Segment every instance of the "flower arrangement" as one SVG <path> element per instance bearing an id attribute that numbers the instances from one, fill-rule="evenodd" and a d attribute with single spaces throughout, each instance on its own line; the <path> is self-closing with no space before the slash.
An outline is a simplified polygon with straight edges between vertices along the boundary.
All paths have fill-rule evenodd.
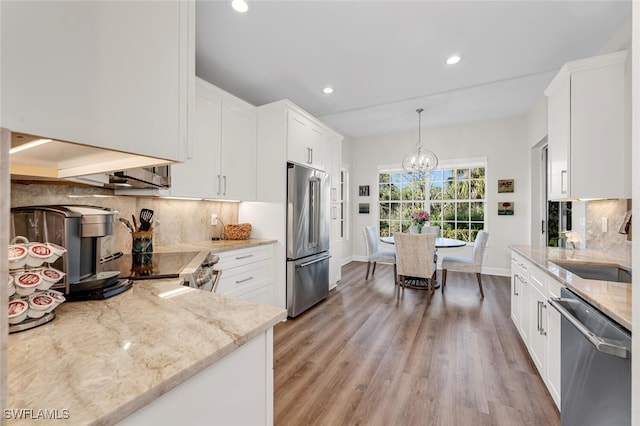
<path id="1" fill-rule="evenodd" d="M 413 223 L 420 228 L 430 219 L 430 214 L 427 212 L 423 210 L 417 210 L 412 213 L 412 215 Z"/>
<path id="2" fill-rule="evenodd" d="M 580 234 L 578 232 L 570 230 L 564 230 L 566 231 L 561 231 L 561 233 L 567 240 L 567 241 L 571 246 L 571 248 L 576 248 L 576 243 L 577 243 L 581 242 Z"/>

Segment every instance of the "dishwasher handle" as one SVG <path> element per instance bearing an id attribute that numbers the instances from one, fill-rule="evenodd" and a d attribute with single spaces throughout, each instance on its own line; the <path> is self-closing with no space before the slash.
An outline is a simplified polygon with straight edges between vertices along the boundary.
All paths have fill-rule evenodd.
<path id="1" fill-rule="evenodd" d="M 584 336 L 599 352 L 625 359 L 631 358 L 629 349 L 624 346 L 620 345 L 614 340 L 604 338 L 597 335 L 590 330 L 564 307 L 561 303 L 567 303 L 576 302 L 572 299 L 564 298 L 551 298 L 547 301 Z"/>

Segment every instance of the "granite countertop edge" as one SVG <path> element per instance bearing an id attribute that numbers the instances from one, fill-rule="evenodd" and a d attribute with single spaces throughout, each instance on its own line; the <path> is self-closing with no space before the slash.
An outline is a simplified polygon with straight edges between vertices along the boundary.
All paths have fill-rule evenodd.
<path id="1" fill-rule="evenodd" d="M 78 424 L 114 424 L 191 378 L 278 323 L 286 320 L 288 312 L 284 309 L 184 287 L 177 278 L 139 281 L 131 290 L 104 301 L 68 302 L 58 307 L 56 318 L 48 324 L 9 336 L 8 406 L 67 407 Z M 25 362 L 33 352 L 44 354 L 35 361 Z M 98 395 L 91 397 L 96 392 L 109 393 L 110 397 L 104 400 Z M 132 342 L 130 349 L 120 347 L 125 340 Z M 164 294 L 178 291 L 179 295 L 166 298 Z M 97 402 L 85 406 L 83 397 Z M 14 419 L 10 424 L 26 424 Z M 96 381 L 102 381 L 100 388 L 96 389 Z M 167 329 L 161 324 L 175 324 Z"/>
<path id="2" fill-rule="evenodd" d="M 604 264 L 631 269 L 631 259 L 609 254 L 603 251 L 588 249 L 567 249 L 551 247 L 516 245 L 509 245 L 509 248 L 533 263 L 547 274 L 575 292 L 585 300 L 601 311 L 630 332 L 632 328 L 632 289 L 631 284 L 607 281 L 584 279 L 572 274 L 552 261 L 557 260 L 588 264 Z"/>

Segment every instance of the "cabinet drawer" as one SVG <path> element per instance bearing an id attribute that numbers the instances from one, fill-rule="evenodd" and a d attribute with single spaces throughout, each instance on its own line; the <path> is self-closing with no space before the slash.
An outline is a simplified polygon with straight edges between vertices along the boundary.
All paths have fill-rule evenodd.
<path id="1" fill-rule="evenodd" d="M 266 246 L 260 246 L 237 250 L 233 250 L 217 253 L 219 257 L 219 261 L 216 266 L 219 269 L 224 271 L 227 269 L 249 264 L 272 258 L 272 246 L 264 245 Z"/>
<path id="2" fill-rule="evenodd" d="M 234 296 L 240 296 L 246 293 L 259 288 L 271 285 L 272 281 L 272 271 L 270 259 L 267 259 L 262 261 L 253 263 L 244 267 L 231 268 L 227 269 L 222 269 L 222 275 L 218 286 L 217 293 Z"/>
<path id="3" fill-rule="evenodd" d="M 549 279 L 547 283 L 548 283 L 548 295 L 549 297 L 553 297 L 560 298 L 561 296 L 561 288 L 563 287 L 559 282 L 554 279 Z"/>
<path id="4" fill-rule="evenodd" d="M 529 269 L 529 275 L 531 284 L 535 286 L 543 295 L 547 295 L 547 277 L 546 273 L 537 267 L 531 266 Z"/>

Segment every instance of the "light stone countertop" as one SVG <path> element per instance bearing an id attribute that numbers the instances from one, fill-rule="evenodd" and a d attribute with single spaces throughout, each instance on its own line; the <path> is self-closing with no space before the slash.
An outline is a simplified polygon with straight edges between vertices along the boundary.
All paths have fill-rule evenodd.
<path id="1" fill-rule="evenodd" d="M 575 250 L 552 247 L 540 247 L 517 245 L 513 245 L 509 247 L 532 262 L 553 277 L 577 293 L 587 301 L 631 332 L 632 324 L 632 284 L 607 281 L 583 279 L 553 263 L 554 260 L 590 264 L 604 264 L 631 269 L 631 259 L 626 257 L 619 257 L 600 250 L 580 249 Z"/>
<path id="2" fill-rule="evenodd" d="M 168 252 L 185 251 L 208 250 L 215 252 L 221 252 L 238 249 L 253 247 L 263 245 L 274 244 L 278 240 L 251 238 L 246 240 L 205 240 L 196 242 L 175 244 L 166 246 L 154 247 L 154 252 Z"/>
<path id="3" fill-rule="evenodd" d="M 286 310 L 185 287 L 176 279 L 135 281 L 130 290 L 106 300 L 65 303 L 56 308 L 56 318 L 48 324 L 8 336 L 8 409 L 58 410 L 59 417 L 68 409 L 69 420 L 38 420 L 36 424 L 114 424 L 204 369 L 279 322 L 286 320 Z M 30 424 L 34 421 L 8 420 L 9 424 Z"/>

